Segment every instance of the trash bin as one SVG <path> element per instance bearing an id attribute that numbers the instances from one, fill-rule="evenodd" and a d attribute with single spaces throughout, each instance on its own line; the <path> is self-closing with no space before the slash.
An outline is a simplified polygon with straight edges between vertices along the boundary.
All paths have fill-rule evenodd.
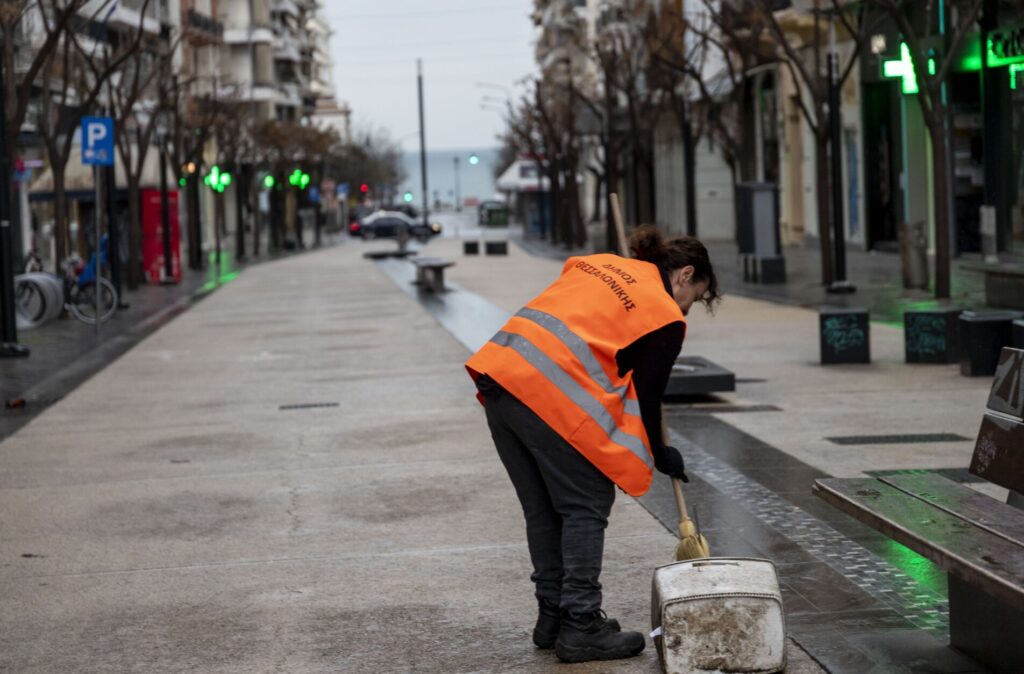
<path id="1" fill-rule="evenodd" d="M 929 285 L 929 271 L 927 254 L 928 240 L 925 224 L 921 222 L 911 223 L 900 223 L 900 247 L 904 289 L 927 289 Z"/>

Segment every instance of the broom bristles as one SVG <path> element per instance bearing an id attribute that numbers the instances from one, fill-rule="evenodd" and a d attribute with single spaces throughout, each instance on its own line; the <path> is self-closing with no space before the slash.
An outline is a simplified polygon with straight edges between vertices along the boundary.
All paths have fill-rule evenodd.
<path id="1" fill-rule="evenodd" d="M 704 536 L 699 534 L 682 538 L 676 548 L 676 561 L 684 561 L 711 557 L 708 543 Z"/>
<path id="2" fill-rule="evenodd" d="M 679 533 L 680 541 L 676 549 L 676 561 L 684 561 L 711 557 L 708 543 L 704 536 L 698 533 L 692 521 L 688 519 L 680 520 L 679 529 Z"/>

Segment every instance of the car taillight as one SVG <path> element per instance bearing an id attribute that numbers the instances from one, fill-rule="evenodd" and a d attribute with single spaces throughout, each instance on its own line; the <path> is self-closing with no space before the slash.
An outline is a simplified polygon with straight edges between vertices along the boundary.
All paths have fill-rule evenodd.
<path id="1" fill-rule="evenodd" d="M 359 223 L 354 222 L 350 224 L 350 233 L 358 233 L 360 229 L 360 227 Z"/>

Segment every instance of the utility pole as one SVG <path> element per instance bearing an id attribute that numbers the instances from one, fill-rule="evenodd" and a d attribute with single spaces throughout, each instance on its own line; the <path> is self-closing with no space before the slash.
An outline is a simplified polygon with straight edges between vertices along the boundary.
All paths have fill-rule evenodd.
<path id="1" fill-rule="evenodd" d="M 420 150 L 421 178 L 422 200 L 423 210 L 422 217 L 424 227 L 429 227 L 429 205 L 425 140 L 424 105 L 423 84 L 422 63 L 422 59 L 417 59 L 417 73 L 418 95 Z"/>
<path id="2" fill-rule="evenodd" d="M 15 313 L 13 242 L 11 227 L 11 187 L 12 175 L 10 157 L 11 148 L 7 148 L 6 117 L 6 106 L 9 102 L 5 101 L 0 106 L 0 358 L 27 357 L 31 352 L 26 346 L 18 344 Z M 0 91 L 4 91 L 4 76 L 9 74 L 3 72 L 3 64 L 0 64 Z"/>

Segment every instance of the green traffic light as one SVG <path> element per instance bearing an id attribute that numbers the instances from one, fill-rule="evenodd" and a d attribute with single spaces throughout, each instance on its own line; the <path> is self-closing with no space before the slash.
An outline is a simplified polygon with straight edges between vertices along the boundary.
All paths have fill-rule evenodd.
<path id="1" fill-rule="evenodd" d="M 413 200 L 414 196 L 412 192 L 406 192 L 404 193 L 403 198 L 406 203 L 411 203 Z"/>
<path id="2" fill-rule="evenodd" d="M 275 182 L 275 178 L 269 174 L 264 177 L 263 182 L 265 188 L 270 189 L 274 188 Z"/>
<path id="3" fill-rule="evenodd" d="M 475 166 L 475 165 L 479 164 L 480 160 L 480 158 L 475 154 L 474 154 L 470 156 L 468 160 L 470 164 Z"/>
<path id="4" fill-rule="evenodd" d="M 178 182 L 180 187 L 185 187 L 187 182 L 185 178 L 181 177 Z"/>

